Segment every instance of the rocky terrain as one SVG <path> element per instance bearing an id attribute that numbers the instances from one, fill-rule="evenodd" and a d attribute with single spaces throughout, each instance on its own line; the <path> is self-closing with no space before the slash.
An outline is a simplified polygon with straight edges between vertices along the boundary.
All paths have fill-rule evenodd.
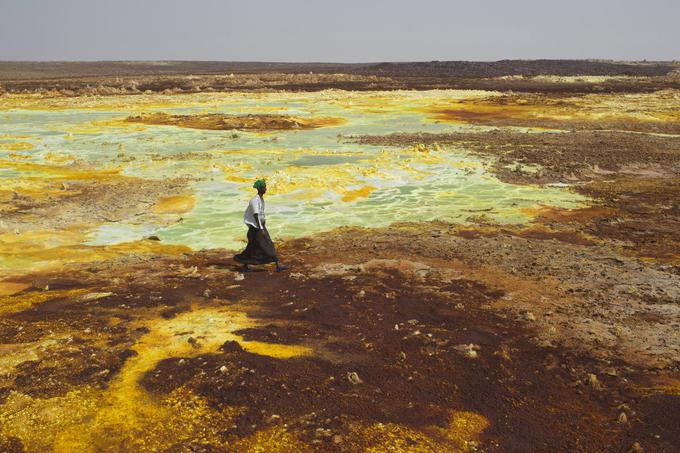
<path id="1" fill-rule="evenodd" d="M 355 64 L 210 62 L 0 62 L 0 92 L 19 93 L 37 92 L 53 96 L 136 94 L 147 92 L 178 93 L 225 91 L 255 91 L 272 90 L 313 91 L 328 89 L 359 90 L 432 89 L 472 89 L 544 93 L 651 92 L 661 89 L 680 89 L 679 63 L 675 62 L 628 62 L 565 60 L 505 60 L 496 62 L 477 62 L 451 61 Z"/>
<path id="2" fill-rule="evenodd" d="M 22 292 L 4 297 L 3 308 L 20 299 L 34 301 L 4 315 L 0 323 L 5 371 L 2 383 L 4 448 L 9 451 L 41 450 L 55 444 L 61 447 L 124 445 L 126 449 L 143 449 L 146 441 L 164 449 L 208 451 L 213 448 L 331 451 L 379 450 L 388 447 L 408 451 L 625 451 L 637 442 L 647 451 L 672 451 L 679 441 L 677 426 L 680 337 L 679 275 L 660 265 L 643 265 L 608 246 L 535 229 L 464 228 L 438 223 L 396 225 L 386 229 L 341 229 L 323 237 L 296 240 L 281 245 L 281 253 L 293 267 L 290 273 L 258 272 L 242 275 L 224 250 L 189 253 L 179 257 L 124 257 L 63 272 L 26 276 L 13 283 L 26 285 Z M 56 410 L 66 404 L 71 413 L 59 415 L 33 434 L 22 431 L 30 420 Z M 134 377 L 154 401 L 131 410 L 130 399 L 141 398 Z M 167 407 L 182 415 L 182 423 L 166 419 Z M 126 422 L 111 416 L 125 409 Z"/>
<path id="3" fill-rule="evenodd" d="M 432 152 L 474 156 L 489 177 L 514 185 L 563 188 L 583 196 L 588 206 L 572 209 L 541 206 L 526 213 L 528 222 L 500 224 L 492 219 L 493 209 L 470 209 L 459 221 L 398 222 L 381 228 L 344 227 L 276 243 L 280 255 L 292 269 L 279 274 L 269 267 L 245 274 L 232 260 L 234 249 L 194 250 L 159 237 L 111 245 L 83 244 L 83 233 L 105 223 L 179 224 L 196 203 L 189 176 L 156 180 L 126 174 L 114 164 L 137 158 L 128 151 L 96 168 L 79 159 L 56 156 L 51 164 L 34 164 L 28 152 L 45 153 L 14 136 L 0 162 L 7 186 L 0 189 L 0 258 L 22 269 L 0 279 L 0 452 L 130 451 L 503 452 L 677 452 L 680 441 L 680 131 L 677 63 L 545 61 L 390 63 L 370 65 L 313 65 L 191 62 L 119 63 L 0 63 L 0 85 L 21 108 L 35 108 L 40 101 L 111 95 L 110 102 L 139 94 L 271 90 L 476 88 L 499 91 L 411 107 L 433 124 L 464 125 L 455 132 L 337 136 L 338 142 L 370 145 L 404 153 L 404 165 L 415 172 Z M 209 130 L 269 131 L 312 128 L 334 124 L 335 119 L 259 114 L 247 115 L 138 113 L 157 108 L 151 99 L 121 123 Z M 172 155 L 151 154 L 147 166 L 211 158 L 211 153 L 188 150 Z M 370 196 L 375 187 L 346 192 L 338 203 Z M 367 111 L 381 108 L 379 100 L 366 104 Z"/>

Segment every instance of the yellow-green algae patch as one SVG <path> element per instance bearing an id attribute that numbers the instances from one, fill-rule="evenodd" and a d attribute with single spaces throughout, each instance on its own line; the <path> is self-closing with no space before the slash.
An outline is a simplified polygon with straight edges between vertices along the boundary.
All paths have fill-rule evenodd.
<path id="1" fill-rule="evenodd" d="M 8 278 L 14 275 L 20 275 L 20 271 L 27 272 L 58 268 L 70 264 L 91 262 L 109 259 L 128 254 L 145 255 L 166 255 L 175 256 L 191 251 L 187 246 L 162 244 L 154 241 L 139 241 L 103 246 L 91 246 L 79 244 L 82 234 L 54 231 L 16 234 L 8 233 L 0 235 L 0 277 Z"/>
<path id="2" fill-rule="evenodd" d="M 49 152 L 42 156 L 42 161 L 9 158 L 0 160 L 0 215 L 0 241 L 0 277 L 14 273 L 35 271 L 73 262 L 88 262 L 134 251 L 140 253 L 166 253 L 173 254 L 190 250 L 179 244 L 150 244 L 145 241 L 136 241 L 112 243 L 105 247 L 95 247 L 84 244 L 89 230 L 98 226 L 107 219 L 134 218 L 139 222 L 164 224 L 176 220 L 176 215 L 193 209 L 194 199 L 191 194 L 173 195 L 153 199 L 168 193 L 162 184 L 152 185 L 139 179 L 122 175 L 120 166 L 100 166 L 75 162 L 64 162 L 60 157 L 71 157 Z M 139 206 L 135 200 L 144 201 L 147 206 L 153 203 L 151 210 Z"/>
<path id="3" fill-rule="evenodd" d="M 17 151 L 24 151 L 34 149 L 35 146 L 31 143 L 19 141 L 13 142 L 4 142 L 0 141 L 0 150 Z"/>
<path id="4" fill-rule="evenodd" d="M 45 178 L 60 180 L 79 180 L 112 177 L 120 174 L 121 167 L 107 168 L 93 168 L 87 169 L 75 166 L 56 165 L 33 162 L 20 161 L 5 159 L 0 159 L 0 164 L 5 172 L 13 172 L 9 175 L 19 177 L 23 180 L 41 180 Z"/>

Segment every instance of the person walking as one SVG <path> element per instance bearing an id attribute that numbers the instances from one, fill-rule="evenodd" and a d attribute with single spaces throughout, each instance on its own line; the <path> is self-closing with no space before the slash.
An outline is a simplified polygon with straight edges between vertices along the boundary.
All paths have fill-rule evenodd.
<path id="1" fill-rule="evenodd" d="M 243 271 L 247 272 L 251 271 L 248 265 L 261 265 L 269 263 L 276 263 L 276 268 L 277 272 L 288 269 L 290 267 L 281 263 L 276 253 L 275 247 L 266 228 L 265 208 L 264 195 L 267 190 L 266 181 L 263 179 L 259 179 L 252 185 L 259 193 L 250 200 L 244 214 L 244 223 L 248 226 L 247 241 L 247 246 L 243 252 L 234 256 L 234 260 L 243 264 Z"/>

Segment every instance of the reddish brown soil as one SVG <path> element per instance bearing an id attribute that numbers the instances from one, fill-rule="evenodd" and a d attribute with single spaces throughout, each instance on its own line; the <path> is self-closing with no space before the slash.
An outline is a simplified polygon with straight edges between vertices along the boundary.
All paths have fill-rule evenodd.
<path id="1" fill-rule="evenodd" d="M 289 430 L 318 451 L 356 451 L 368 446 L 351 430 L 355 423 L 395 423 L 419 430 L 445 424 L 450 409 L 479 413 L 491 422 L 477 443 L 480 451 L 624 451 L 637 440 L 649 451 L 672 451 L 678 433 L 669 414 L 677 407 L 677 396 L 639 392 L 637 387 L 648 386 L 648 376 L 661 373 L 626 363 L 618 352 L 611 350 L 611 358 L 599 358 L 571 346 L 539 341 L 541 324 L 526 323 L 502 305 L 519 288 L 512 278 L 533 282 L 531 271 L 508 258 L 506 264 L 520 277 L 502 277 L 473 263 L 497 261 L 484 253 L 508 250 L 518 258 L 509 243 L 538 237 L 536 232 L 517 232 L 517 237 L 487 233 L 466 240 L 445 224 L 422 224 L 380 231 L 343 229 L 318 239 L 302 239 L 280 245 L 281 253 L 293 267 L 289 273 L 253 272 L 233 285 L 234 266 L 227 252 L 213 251 L 196 253 L 180 259 L 125 259 L 73 270 L 69 279 L 54 273 L 23 278 L 37 289 L 49 285 L 50 290 L 81 288 L 113 294 L 89 302 L 67 297 L 0 319 L 0 343 L 11 344 L 36 340 L 46 331 L 74 336 L 71 347 L 51 350 L 39 360 L 26 362 L 14 370 L 12 384 L 0 390 L 3 399 L 13 390 L 37 397 L 58 396 L 83 383 L 104 388 L 134 351 L 129 348 L 147 331 L 133 327 L 136 319 L 170 318 L 191 309 L 192 301 L 203 300 L 205 305 L 227 304 L 262 322 L 262 327 L 241 330 L 245 338 L 277 343 L 313 345 L 320 353 L 308 358 L 278 359 L 245 352 L 237 343 L 227 342 L 219 350 L 195 357 L 166 359 L 145 375 L 140 384 L 153 395 L 163 395 L 181 386 L 207 400 L 212 408 L 246 407 L 232 424 L 221 427 L 223 439 L 232 442 L 275 423 L 287 424 Z M 556 274 L 567 278 L 572 259 L 556 260 L 551 247 L 579 250 L 590 247 L 559 236 L 535 239 L 531 248 L 552 258 Z M 22 451 L 19 440 L 6 437 L 1 445 L 8 451 Z M 458 348 L 469 343 L 477 348 L 477 358 L 467 358 Z M 663 375 L 678 376 L 677 364 L 664 368 Z M 346 377 L 355 371 L 363 382 L 353 385 Z M 626 412 L 630 422 L 622 425 L 615 422 L 621 412 Z M 174 446 L 178 451 L 200 447 L 186 442 Z M 180 270 L 197 266 L 199 279 Z M 588 372 L 598 375 L 597 383 L 589 385 Z M 107 321 L 114 316 L 121 320 L 112 328 Z"/>

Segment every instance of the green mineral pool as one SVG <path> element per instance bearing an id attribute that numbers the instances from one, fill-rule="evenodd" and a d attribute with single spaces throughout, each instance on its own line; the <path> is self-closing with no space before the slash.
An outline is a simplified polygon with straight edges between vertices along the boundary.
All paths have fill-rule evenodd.
<path id="1" fill-rule="evenodd" d="M 0 159 L 16 159 L 34 163 L 54 162 L 57 155 L 67 165 L 72 162 L 85 163 L 96 168 L 122 168 L 122 174 L 150 179 L 186 178 L 196 201 L 192 210 L 177 215 L 177 221 L 167 224 L 131 219 L 100 224 L 83 234 L 83 244 L 106 245 L 133 241 L 157 234 L 164 243 L 186 245 L 196 249 L 219 247 L 237 249 L 242 246 L 246 232 L 241 217 L 249 198 L 253 196 L 252 181 L 262 176 L 268 179 L 267 209 L 269 230 L 276 239 L 309 235 L 345 225 L 382 226 L 398 221 L 423 221 L 437 219 L 465 223 L 469 217 L 482 213 L 491 220 L 503 223 L 520 223 L 529 220 L 533 209 L 543 206 L 582 207 L 586 200 L 566 188 L 505 184 L 488 172 L 489 160 L 469 154 L 464 148 L 442 147 L 380 147 L 349 142 L 347 136 L 423 132 L 486 131 L 487 127 L 439 122 L 428 117 L 426 107 L 451 100 L 495 95 L 491 93 L 466 91 L 390 92 L 361 92 L 326 91 L 314 93 L 236 93 L 99 97 L 7 104 L 0 111 Z M 263 133 L 231 130 L 204 130 L 162 125 L 141 125 L 122 121 L 143 112 L 189 115 L 211 113 L 238 114 L 279 114 L 307 117 L 339 118 L 338 124 L 312 129 L 297 129 Z M 0 168 L 0 183 L 16 180 L 17 170 Z"/>

